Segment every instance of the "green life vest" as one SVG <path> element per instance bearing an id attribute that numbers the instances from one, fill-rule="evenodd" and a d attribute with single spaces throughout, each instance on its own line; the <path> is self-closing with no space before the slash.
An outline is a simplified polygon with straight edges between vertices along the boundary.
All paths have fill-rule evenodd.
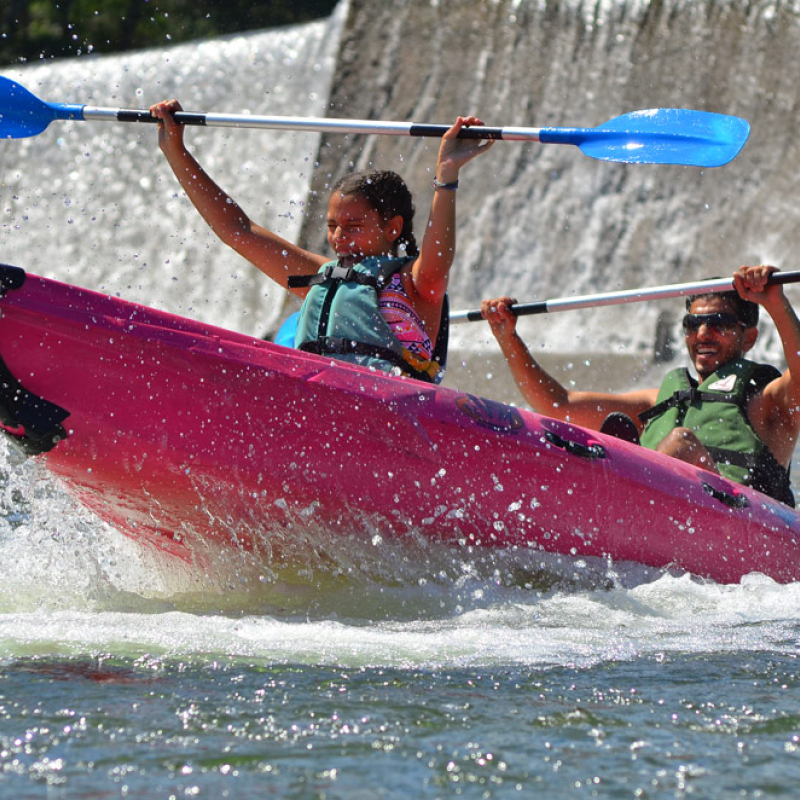
<path id="1" fill-rule="evenodd" d="M 775 458 L 754 430 L 747 416 L 747 404 L 752 397 L 781 374 L 776 368 L 743 359 L 734 359 L 724 365 L 700 384 L 682 367 L 669 372 L 662 383 L 655 406 L 639 416 L 646 425 L 640 440 L 643 446 L 653 450 L 676 427 L 690 428 L 713 457 L 720 474 L 733 481 L 751 486 L 794 507 L 788 472 Z"/>
<path id="2" fill-rule="evenodd" d="M 443 374 L 447 348 L 447 310 L 445 304 L 439 333 L 431 360 L 426 362 L 408 351 L 396 337 L 381 313 L 378 304 L 379 291 L 390 284 L 393 275 L 401 270 L 412 258 L 368 257 L 352 267 L 344 267 L 334 260 L 324 264 L 316 275 L 289 277 L 289 288 L 311 287 L 299 312 L 294 344 L 297 349 L 324 355 L 333 355 L 338 359 L 388 372 L 398 368 L 407 375 L 430 382 L 439 382 Z"/>

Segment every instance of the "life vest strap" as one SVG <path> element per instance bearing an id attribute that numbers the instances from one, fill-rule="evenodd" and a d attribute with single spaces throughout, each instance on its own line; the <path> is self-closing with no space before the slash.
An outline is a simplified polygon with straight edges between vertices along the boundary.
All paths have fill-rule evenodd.
<path id="1" fill-rule="evenodd" d="M 685 389 L 679 390 L 668 398 L 652 407 L 638 414 L 638 418 L 642 423 L 646 423 L 651 419 L 660 415 L 669 409 L 684 404 L 688 406 L 700 402 L 713 402 L 739 405 L 739 398 L 734 394 L 711 393 L 698 390 L 696 386 Z"/>
<path id="2" fill-rule="evenodd" d="M 382 359 L 396 366 L 404 373 L 410 376 L 430 383 L 439 370 L 439 366 L 434 361 L 428 362 L 417 361 L 416 365 L 411 364 L 399 354 L 391 349 L 379 346 L 355 341 L 341 337 L 320 337 L 322 338 L 304 343 L 297 349 L 319 355 L 327 355 L 348 354 L 365 356 Z"/>
<path id="3" fill-rule="evenodd" d="M 323 271 L 311 275 L 289 276 L 287 283 L 288 288 L 306 288 L 325 283 L 329 281 L 337 283 L 353 283 L 370 286 L 376 289 L 381 289 L 389 283 L 393 275 L 404 267 L 408 261 L 400 261 L 392 260 L 382 267 L 376 276 L 358 271 L 352 267 L 345 267 L 339 262 L 327 265 Z"/>
<path id="4" fill-rule="evenodd" d="M 725 463 L 742 468 L 750 470 L 754 470 L 760 461 L 752 454 L 729 450 L 722 448 L 707 446 L 706 448 L 716 464 Z"/>

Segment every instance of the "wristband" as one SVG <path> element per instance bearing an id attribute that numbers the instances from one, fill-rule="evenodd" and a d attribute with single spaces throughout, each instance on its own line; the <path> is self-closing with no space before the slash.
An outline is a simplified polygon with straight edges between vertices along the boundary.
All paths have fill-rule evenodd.
<path id="1" fill-rule="evenodd" d="M 457 180 L 453 182 L 447 183 L 440 182 L 435 176 L 433 180 L 433 185 L 434 189 L 442 189 L 446 190 L 453 191 L 457 190 L 459 186 L 459 181 Z"/>

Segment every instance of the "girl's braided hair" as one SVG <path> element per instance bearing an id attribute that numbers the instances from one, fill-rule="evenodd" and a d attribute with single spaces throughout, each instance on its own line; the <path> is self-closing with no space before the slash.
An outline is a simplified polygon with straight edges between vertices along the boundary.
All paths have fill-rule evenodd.
<path id="1" fill-rule="evenodd" d="M 413 218 L 415 211 L 411 194 L 403 179 L 395 172 L 387 170 L 349 174 L 337 180 L 332 187 L 332 193 L 338 193 L 346 196 L 361 195 L 380 215 L 385 222 L 399 214 L 403 219 L 403 227 L 392 248 L 393 255 L 397 255 L 398 246 L 402 244 L 407 254 L 415 257 L 419 252 L 413 230 Z"/>

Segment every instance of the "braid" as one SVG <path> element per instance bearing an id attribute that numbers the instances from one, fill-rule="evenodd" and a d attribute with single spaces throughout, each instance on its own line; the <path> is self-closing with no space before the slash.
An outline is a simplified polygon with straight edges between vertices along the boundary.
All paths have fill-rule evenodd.
<path id="1" fill-rule="evenodd" d="M 407 254 L 415 257 L 419 251 L 413 231 L 413 218 L 415 211 L 411 194 L 403 179 L 395 172 L 388 170 L 349 174 L 341 178 L 333 185 L 332 190 L 346 196 L 359 195 L 364 197 L 367 201 L 380 215 L 385 222 L 398 214 L 403 217 L 403 227 L 393 246 L 393 255 L 397 254 L 398 245 L 402 243 Z"/>

